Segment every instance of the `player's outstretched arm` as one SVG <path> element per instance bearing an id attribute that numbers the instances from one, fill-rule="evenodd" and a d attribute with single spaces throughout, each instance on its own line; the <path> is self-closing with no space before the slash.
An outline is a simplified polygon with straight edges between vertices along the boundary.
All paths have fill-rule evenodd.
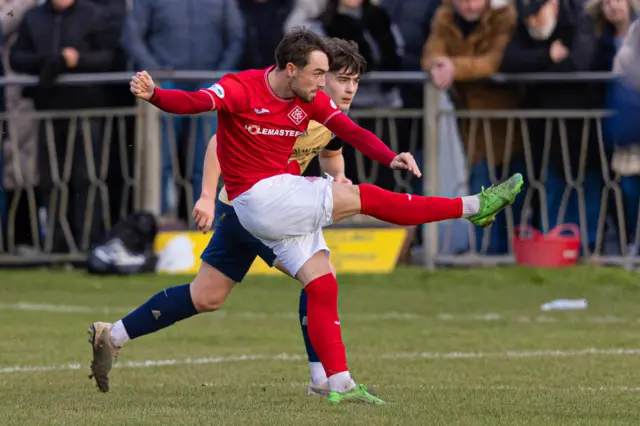
<path id="1" fill-rule="evenodd" d="M 330 175 L 339 183 L 353 183 L 345 176 L 345 163 L 342 148 L 336 149 L 329 149 L 325 148 L 320 152 L 318 157 L 321 171 Z"/>
<path id="2" fill-rule="evenodd" d="M 214 111 L 216 105 L 212 94 L 203 89 L 195 92 L 191 92 L 175 89 L 163 89 L 156 87 L 151 77 L 146 71 L 142 71 L 135 74 L 132 78 L 130 84 L 130 91 L 137 97 L 146 100 L 163 111 L 174 114 L 186 115 Z"/>
<path id="3" fill-rule="evenodd" d="M 413 156 L 409 153 L 396 154 L 391 150 L 378 138 L 371 132 L 357 125 L 348 117 L 345 114 L 339 113 L 331 116 L 328 121 L 324 125 L 338 137 L 351 145 L 369 158 L 393 169 L 400 170 L 408 170 L 416 176 L 421 178 L 421 173 Z"/>
<path id="4" fill-rule="evenodd" d="M 209 142 L 206 151 L 204 160 L 203 175 L 202 192 L 201 196 L 211 197 L 211 198 L 215 199 L 219 182 L 221 171 L 219 160 L 217 156 L 217 137 L 214 133 Z"/>
<path id="5" fill-rule="evenodd" d="M 215 215 L 215 202 L 220 174 L 220 166 L 217 155 L 217 140 L 216 135 L 212 135 L 207 147 L 204 160 L 202 187 L 202 192 L 193 209 L 192 215 L 198 227 L 199 231 L 206 233 L 211 229 Z"/>

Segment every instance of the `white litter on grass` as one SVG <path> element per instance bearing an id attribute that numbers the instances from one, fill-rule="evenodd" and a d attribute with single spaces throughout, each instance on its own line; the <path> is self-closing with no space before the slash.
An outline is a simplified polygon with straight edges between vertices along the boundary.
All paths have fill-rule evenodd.
<path id="1" fill-rule="evenodd" d="M 555 311 L 578 310 L 582 310 L 587 309 L 588 303 L 586 299 L 557 299 L 550 302 L 545 303 L 541 305 L 541 311 Z"/>

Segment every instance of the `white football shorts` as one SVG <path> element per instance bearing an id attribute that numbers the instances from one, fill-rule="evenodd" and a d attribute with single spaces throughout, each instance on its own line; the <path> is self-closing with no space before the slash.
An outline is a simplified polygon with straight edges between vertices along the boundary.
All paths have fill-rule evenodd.
<path id="1" fill-rule="evenodd" d="M 294 277 L 301 267 L 318 251 L 330 252 L 322 234 L 322 228 L 331 224 L 333 210 L 332 177 L 328 175 L 324 178 L 316 177 L 306 177 L 288 174 L 283 174 L 264 179 L 233 200 L 233 206 L 240 222 L 245 229 L 273 250 L 279 260 Z"/>

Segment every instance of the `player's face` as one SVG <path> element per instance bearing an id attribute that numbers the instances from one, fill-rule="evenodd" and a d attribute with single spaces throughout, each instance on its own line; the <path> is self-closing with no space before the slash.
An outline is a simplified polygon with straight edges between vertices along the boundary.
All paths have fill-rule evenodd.
<path id="1" fill-rule="evenodd" d="M 335 73 L 328 73 L 326 77 L 326 86 L 325 91 L 338 106 L 343 111 L 348 111 L 359 86 L 360 76 L 359 74 L 351 74 L 348 69 L 343 69 Z"/>
<path id="2" fill-rule="evenodd" d="M 325 85 L 325 76 L 329 68 L 328 56 L 324 53 L 319 51 L 314 51 L 309 56 L 309 60 L 307 66 L 303 68 L 296 68 L 291 84 L 291 89 L 295 96 L 299 97 L 303 101 L 309 103 L 313 101 L 318 91 L 322 89 Z"/>

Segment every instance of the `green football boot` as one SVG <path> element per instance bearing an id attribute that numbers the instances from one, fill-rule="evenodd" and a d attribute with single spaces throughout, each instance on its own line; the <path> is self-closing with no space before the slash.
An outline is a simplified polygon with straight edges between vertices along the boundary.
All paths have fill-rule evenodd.
<path id="1" fill-rule="evenodd" d="M 482 188 L 482 192 L 477 195 L 480 201 L 480 208 L 478 213 L 467 218 L 473 224 L 480 227 L 488 227 L 492 225 L 497 214 L 515 201 L 515 199 L 521 190 L 524 183 L 523 177 L 520 173 L 516 173 L 504 182 L 486 189 Z"/>
<path id="2" fill-rule="evenodd" d="M 332 403 L 349 402 L 354 402 L 369 403 L 379 405 L 384 405 L 388 403 L 370 393 L 365 385 L 360 384 L 355 387 L 345 392 L 330 391 L 328 400 Z"/>

